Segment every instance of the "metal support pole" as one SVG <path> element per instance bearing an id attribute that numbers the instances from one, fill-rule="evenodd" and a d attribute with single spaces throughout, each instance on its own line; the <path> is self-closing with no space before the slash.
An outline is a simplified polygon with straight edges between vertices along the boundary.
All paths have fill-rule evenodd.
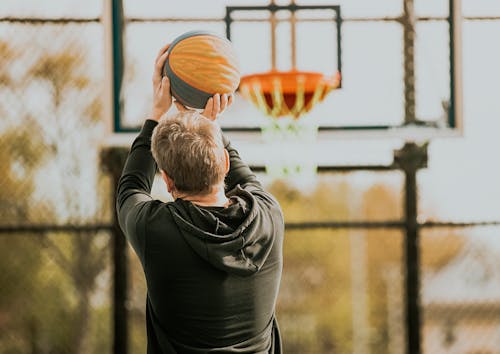
<path id="1" fill-rule="evenodd" d="M 405 247 L 406 261 L 406 305 L 408 333 L 408 354 L 418 354 L 421 352 L 420 347 L 420 309 L 419 292 L 420 288 L 419 283 L 419 236 L 417 224 L 417 215 L 416 170 L 405 170 L 405 205 L 406 227 Z"/>
<path id="2" fill-rule="evenodd" d="M 109 174 L 112 180 L 112 213 L 113 217 L 112 222 L 112 246 L 113 268 L 113 349 L 113 354 L 128 354 L 128 313 L 127 309 L 128 281 L 128 252 L 127 242 L 118 222 L 117 214 L 115 210 L 115 205 L 118 182 L 127 156 L 126 149 L 114 147 L 110 147 L 101 152 L 101 162 L 105 171 Z"/>
<path id="3" fill-rule="evenodd" d="M 126 300 L 128 291 L 127 280 L 128 271 L 127 246 L 126 240 L 119 226 L 114 206 L 118 182 L 126 157 L 126 152 L 119 148 L 109 148 L 102 151 L 102 163 L 112 178 L 113 200 L 112 212 L 113 218 L 112 234 L 113 240 L 113 286 L 113 354 L 128 354 L 128 333 Z M 107 60 L 106 65 L 109 85 L 106 96 L 108 103 L 108 111 L 109 119 L 113 121 L 113 132 L 119 131 L 121 127 L 121 116 L 122 108 L 121 91 L 124 68 L 124 48 L 123 44 L 124 22 L 123 0 L 104 1 L 104 16 Z"/>
<path id="4" fill-rule="evenodd" d="M 271 38 L 271 66 L 273 71 L 276 70 L 277 66 L 276 39 L 276 30 L 277 24 L 275 11 L 273 9 L 275 4 L 274 0 L 272 0 L 270 4 L 271 14 L 270 12 Z"/>
<path id="5" fill-rule="evenodd" d="M 105 33 L 106 57 L 106 83 L 108 84 L 105 97 L 108 105 L 106 112 L 111 118 L 113 123 L 112 126 L 113 130 L 109 133 L 119 132 L 121 128 L 121 122 L 122 102 L 121 93 L 124 71 L 124 51 L 123 36 L 125 29 L 124 17 L 122 0 L 112 0 L 110 1 L 104 1 L 104 10 L 103 18 Z"/>
<path id="6" fill-rule="evenodd" d="M 418 170 L 427 166 L 427 144 L 420 146 L 413 143 L 406 143 L 403 148 L 395 152 L 394 159 L 395 164 L 399 165 L 405 175 L 405 228 L 406 232 L 404 244 L 405 249 L 406 277 L 405 275 L 406 290 L 405 307 L 406 309 L 407 343 L 406 354 L 421 354 L 420 291 L 420 267 L 419 244 L 418 205 L 417 180 L 417 174 Z"/>
<path id="7" fill-rule="evenodd" d="M 291 12 L 290 17 L 290 23 L 291 29 L 290 27 L 291 35 L 291 62 L 292 70 L 296 70 L 297 69 L 296 48 L 297 46 L 296 41 L 297 34 L 296 36 L 296 31 L 297 21 L 295 12 Z M 291 4 L 294 4 L 294 1 L 292 1 Z"/>
<path id="8" fill-rule="evenodd" d="M 415 34 L 416 18 L 414 12 L 414 0 L 404 0 L 404 12 L 402 18 L 403 29 L 404 63 L 404 87 L 405 109 L 405 117 L 404 124 L 416 123 L 416 108 L 415 85 L 415 56 L 414 52 L 415 42 Z"/>
<path id="9" fill-rule="evenodd" d="M 336 38 L 337 54 L 337 72 L 342 73 L 342 30 L 341 32 L 342 25 L 342 21 L 341 8 L 339 5 L 335 10 L 336 15 L 335 19 L 336 23 L 336 30 L 337 34 Z M 342 74 L 340 78 L 339 88 L 342 88 L 342 84 L 343 76 Z"/>
<path id="10" fill-rule="evenodd" d="M 449 1 L 449 15 L 448 19 L 449 27 L 450 49 L 449 57 L 450 59 L 450 100 L 448 116 L 448 125 L 461 131 L 463 128 L 463 124 L 462 120 L 463 116 L 463 99 L 462 94 L 463 88 L 462 75 L 463 69 L 462 60 L 462 12 L 461 1 Z"/>

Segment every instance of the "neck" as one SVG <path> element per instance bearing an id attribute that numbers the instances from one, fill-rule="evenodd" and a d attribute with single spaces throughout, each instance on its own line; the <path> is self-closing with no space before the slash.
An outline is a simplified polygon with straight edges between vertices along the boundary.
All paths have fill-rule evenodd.
<path id="1" fill-rule="evenodd" d="M 200 195 L 184 195 L 180 193 L 173 198 L 179 198 L 193 203 L 202 206 L 218 206 L 225 207 L 229 205 L 229 201 L 226 196 L 224 190 L 224 186 L 219 186 L 221 187 L 214 188 L 213 192 L 208 194 Z"/>

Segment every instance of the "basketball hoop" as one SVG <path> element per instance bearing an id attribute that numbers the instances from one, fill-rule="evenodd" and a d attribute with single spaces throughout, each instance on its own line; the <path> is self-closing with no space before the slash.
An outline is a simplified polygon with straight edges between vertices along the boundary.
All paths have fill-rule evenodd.
<path id="1" fill-rule="evenodd" d="M 340 74 L 339 72 L 331 78 L 321 73 L 292 70 L 287 72 L 272 70 L 268 72 L 242 76 L 239 89 L 243 97 L 247 98 L 265 114 L 274 118 L 286 116 L 291 116 L 295 119 L 308 112 L 318 103 L 322 101 L 330 92 L 340 86 Z"/>
<path id="2" fill-rule="evenodd" d="M 322 101 L 331 91 L 341 87 L 340 22 L 340 8 L 335 8 L 337 28 L 338 53 L 335 74 L 330 76 L 318 72 L 302 71 L 297 69 L 296 50 L 296 11 L 301 8 L 292 0 L 290 7 L 280 7 L 272 0 L 270 6 L 262 8 L 270 11 L 269 19 L 271 31 L 271 71 L 243 76 L 240 80 L 239 91 L 243 97 L 251 101 L 261 111 L 266 115 L 275 118 L 289 116 L 296 120 L 309 111 L 318 103 Z M 276 28 L 277 24 L 276 11 L 280 8 L 290 11 L 291 57 L 291 71 L 277 71 L 276 44 Z"/>
<path id="3" fill-rule="evenodd" d="M 268 20 L 270 25 L 270 70 L 265 72 L 253 73 L 241 77 L 238 92 L 244 98 L 251 102 L 268 118 L 260 125 L 263 142 L 268 146 L 268 153 L 264 156 L 267 174 L 275 178 L 284 178 L 310 181 L 315 176 L 317 169 L 316 153 L 318 128 L 318 122 L 312 117 L 305 116 L 332 91 L 341 87 L 341 70 L 342 66 L 341 57 L 341 24 L 340 7 L 336 5 L 318 6 L 296 5 L 294 0 L 290 0 L 290 5 L 276 5 L 275 0 L 270 0 L 270 4 L 266 6 L 236 7 L 228 7 L 226 16 L 227 22 L 227 34 L 230 39 L 231 11 L 263 11 L 269 14 Z M 337 60 L 331 60 L 334 69 L 325 73 L 300 69 L 297 64 L 297 19 L 296 12 L 303 10 L 330 10 L 334 12 L 334 20 L 336 28 Z M 277 67 L 277 24 L 283 21 L 290 22 L 290 66 L 284 70 Z"/>

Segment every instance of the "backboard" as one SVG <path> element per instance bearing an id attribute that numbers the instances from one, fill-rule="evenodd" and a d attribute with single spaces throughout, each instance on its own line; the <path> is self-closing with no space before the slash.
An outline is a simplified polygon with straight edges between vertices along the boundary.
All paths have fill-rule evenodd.
<path id="1" fill-rule="evenodd" d="M 238 54 L 243 75 L 268 71 L 274 65 L 281 70 L 290 70 L 294 63 L 298 68 L 331 74 L 341 71 L 342 87 L 331 94 L 307 114 L 307 119 L 318 125 L 320 139 L 330 139 L 333 135 L 351 138 L 380 137 L 395 137 L 407 140 L 427 140 L 435 137 L 461 135 L 462 129 L 461 0 L 358 0 L 277 2 L 253 1 L 248 5 L 239 0 L 215 2 L 208 8 L 205 2 L 199 1 L 199 7 L 193 6 L 193 1 L 185 2 L 191 11 L 181 5 L 162 14 L 159 9 L 156 17 L 129 18 L 125 10 L 125 65 L 122 98 L 123 109 L 118 121 L 114 121 L 112 133 L 117 134 L 137 131 L 152 99 L 148 95 L 151 64 L 159 47 L 187 30 L 202 29 L 229 36 Z M 235 103 L 220 121 L 223 129 L 236 135 L 257 133 L 269 119 L 241 97 L 236 97 Z M 273 41 L 276 51 L 272 53 Z M 292 13 L 295 25 L 291 24 Z M 295 53 L 295 64 L 291 59 Z"/>

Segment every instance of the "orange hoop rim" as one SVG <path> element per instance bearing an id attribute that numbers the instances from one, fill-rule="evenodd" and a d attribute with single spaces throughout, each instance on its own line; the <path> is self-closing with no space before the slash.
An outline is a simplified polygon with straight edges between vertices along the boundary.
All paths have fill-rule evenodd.
<path id="1" fill-rule="evenodd" d="M 240 80 L 239 90 L 243 96 L 250 100 L 262 111 L 267 115 L 275 118 L 290 115 L 297 119 L 305 113 L 310 111 L 317 103 L 322 101 L 329 92 L 340 87 L 341 77 L 339 72 L 332 76 L 328 76 L 322 73 L 306 71 L 290 70 L 292 71 L 280 71 L 272 70 L 268 72 L 252 74 L 243 76 Z"/>
<path id="2" fill-rule="evenodd" d="M 282 71 L 272 70 L 267 72 L 251 74 L 242 76 L 240 80 L 240 87 L 245 85 L 257 83 L 259 84 L 263 92 L 269 93 L 275 90 L 275 81 L 280 79 L 282 92 L 290 93 L 297 91 L 297 80 L 304 80 L 304 90 L 307 92 L 311 92 L 315 91 L 318 85 L 321 84 L 328 86 L 329 90 L 335 89 L 340 87 L 341 77 L 340 71 L 331 76 L 318 72 L 293 70 L 287 71 Z"/>

